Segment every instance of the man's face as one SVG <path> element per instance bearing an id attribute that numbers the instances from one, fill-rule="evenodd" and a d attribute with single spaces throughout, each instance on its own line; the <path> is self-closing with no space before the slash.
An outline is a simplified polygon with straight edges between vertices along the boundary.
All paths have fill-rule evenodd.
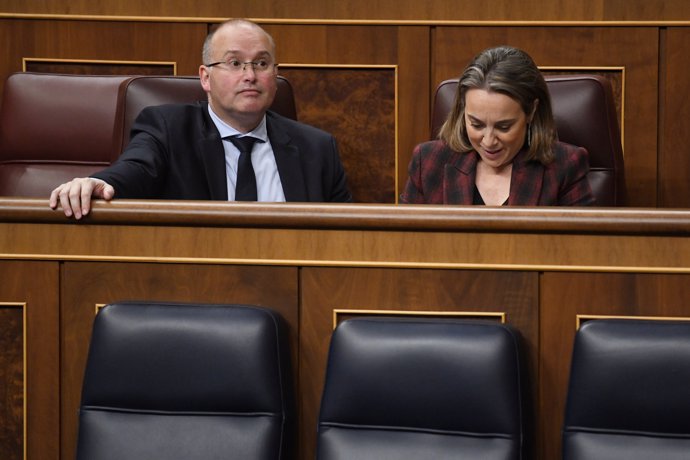
<path id="1" fill-rule="evenodd" d="M 243 132 L 249 131 L 256 126 L 272 103 L 277 89 L 275 58 L 273 49 L 267 35 L 261 29 L 243 25 L 230 25 L 218 30 L 212 38 L 211 47 L 211 61 L 223 63 L 210 67 L 202 65 L 199 72 L 202 86 L 209 96 L 209 103 L 216 114 L 233 127 Z M 253 64 L 237 65 L 238 63 L 261 62 L 268 65 L 263 70 Z"/>

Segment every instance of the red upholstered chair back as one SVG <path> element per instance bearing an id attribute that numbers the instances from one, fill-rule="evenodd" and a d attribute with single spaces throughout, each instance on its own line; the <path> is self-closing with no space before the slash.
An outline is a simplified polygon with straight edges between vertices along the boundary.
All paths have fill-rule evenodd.
<path id="1" fill-rule="evenodd" d="M 35 73 L 14 73 L 6 80 L 0 113 L 0 196 L 47 197 L 54 187 L 75 177 L 88 175 L 111 163 L 121 152 L 122 147 L 121 86 L 131 77 L 123 76 L 63 75 Z"/>
<path id="2" fill-rule="evenodd" d="M 567 75 L 565 76 L 546 76 L 545 79 L 551 96 L 554 115 L 560 140 L 572 144 L 586 148 L 589 154 L 590 171 L 588 177 L 595 198 L 597 206 L 625 206 L 626 194 L 621 136 L 610 82 L 603 77 L 595 75 Z M 439 130 L 453 106 L 458 79 L 442 81 L 436 90 L 432 114 L 431 139 L 436 138 Z"/>
<path id="3" fill-rule="evenodd" d="M 14 73 L 6 80 L 0 110 L 0 196 L 47 197 L 56 186 L 73 178 L 87 176 L 111 164 L 121 153 L 129 141 L 129 132 L 133 121 L 144 107 L 168 103 L 192 102 L 207 99 L 197 77 L 141 76 L 106 76 L 38 73 Z M 297 119 L 292 85 L 284 78 L 279 76 L 277 94 L 271 109 L 287 117 Z"/>
<path id="4" fill-rule="evenodd" d="M 127 82 L 124 103 L 124 115 L 123 146 L 128 145 L 131 126 L 138 115 L 144 107 L 174 103 L 189 103 L 208 99 L 201 85 L 198 77 L 190 76 L 137 76 Z M 278 89 L 273 103 L 270 109 L 288 118 L 297 119 L 293 90 L 288 80 L 278 75 Z"/>

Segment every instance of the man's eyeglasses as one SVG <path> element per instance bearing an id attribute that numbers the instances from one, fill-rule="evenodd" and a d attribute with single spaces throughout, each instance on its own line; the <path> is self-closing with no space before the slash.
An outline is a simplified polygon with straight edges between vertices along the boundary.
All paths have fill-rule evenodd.
<path id="1" fill-rule="evenodd" d="M 243 62 L 236 59 L 232 59 L 225 61 L 220 61 L 204 65 L 207 67 L 219 66 L 224 69 L 234 72 L 241 72 L 245 71 L 248 65 L 251 65 L 252 70 L 256 73 L 260 73 L 265 72 L 277 65 L 266 59 L 262 59 L 255 61 L 249 61 Z"/>

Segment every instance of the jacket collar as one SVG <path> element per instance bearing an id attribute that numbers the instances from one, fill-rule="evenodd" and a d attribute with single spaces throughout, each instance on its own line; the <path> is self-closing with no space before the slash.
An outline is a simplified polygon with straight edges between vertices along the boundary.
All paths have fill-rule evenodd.
<path id="1" fill-rule="evenodd" d="M 454 153 L 445 167 L 444 180 L 444 197 L 446 203 L 471 205 L 473 201 L 476 176 L 476 168 L 480 156 L 474 151 L 466 153 Z M 513 160 L 510 190 L 508 205 L 513 206 L 538 206 L 539 193 L 523 193 L 526 188 L 533 190 L 541 190 L 545 168 L 539 162 L 526 160 L 527 150 L 523 148 Z"/>
<path id="2" fill-rule="evenodd" d="M 208 102 L 204 101 L 199 103 L 201 107 L 202 117 L 201 138 L 197 140 L 195 144 L 197 156 L 202 160 L 204 169 L 206 173 L 207 183 L 211 200 L 228 201 L 226 172 L 225 161 L 225 154 L 219 131 L 209 114 Z"/>
<path id="3" fill-rule="evenodd" d="M 269 111 L 267 114 L 267 125 L 268 135 L 273 151 L 286 201 L 291 202 L 304 202 L 308 201 L 307 192 L 303 175 L 302 165 L 299 147 L 294 144 L 288 131 L 286 119 L 281 116 Z"/>

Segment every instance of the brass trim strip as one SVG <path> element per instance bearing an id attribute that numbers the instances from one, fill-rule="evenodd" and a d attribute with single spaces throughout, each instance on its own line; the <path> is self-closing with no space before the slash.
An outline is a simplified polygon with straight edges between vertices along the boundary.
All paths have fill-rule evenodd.
<path id="1" fill-rule="evenodd" d="M 159 257 L 121 256 L 85 256 L 30 254 L 0 254 L 0 260 L 78 261 L 103 262 L 134 262 L 157 263 L 192 264 L 249 265 L 292 266 L 315 267 L 313 266 L 367 268 L 414 268 L 437 269 L 458 269 L 520 271 L 583 272 L 685 274 L 690 273 L 690 267 L 609 266 L 600 265 L 567 265 L 525 264 L 458 263 L 412 262 L 362 261 L 334 260 L 274 259 L 265 258 L 257 259 Z"/>
<path id="2" fill-rule="evenodd" d="M 573 27 L 577 26 L 596 27 L 606 26 L 611 27 L 667 27 L 690 26 L 690 21 L 686 20 L 533 20 L 435 20 L 431 19 L 423 20 L 387 19 L 324 19 L 315 18 L 305 19 L 270 18 L 246 18 L 252 21 L 262 24 L 295 25 L 374 25 L 423 26 L 489 26 L 522 27 L 547 26 L 554 27 Z M 142 22 L 210 23 L 219 23 L 229 19 L 226 17 L 187 17 L 165 16 L 110 15 L 65 14 L 30 13 L 0 13 L 0 19 L 70 20 L 77 21 L 119 21 Z"/>
<path id="3" fill-rule="evenodd" d="M 338 314 L 344 314 L 382 316 L 418 316 L 441 317 L 484 317 L 492 319 L 499 319 L 502 324 L 505 324 L 507 320 L 507 314 L 504 312 L 488 312 L 480 311 L 476 312 L 464 311 L 422 311 L 363 309 L 333 309 L 333 329 L 335 329 L 338 323 Z"/>
<path id="4" fill-rule="evenodd" d="M 281 68 L 324 68 L 347 69 L 382 69 L 397 70 L 398 66 L 397 64 L 338 64 L 304 63 L 279 63 L 278 66 L 279 72 Z"/>
<path id="5" fill-rule="evenodd" d="M 398 65 L 395 65 L 394 76 L 394 151 L 394 170 L 395 168 L 394 175 L 395 199 L 394 204 L 399 205 L 400 188 L 399 177 L 399 170 L 400 166 L 399 161 L 399 70 Z"/>
<path id="6" fill-rule="evenodd" d="M 22 426 L 23 436 L 22 445 L 23 453 L 22 460 L 27 460 L 28 450 L 28 387 L 27 370 L 28 366 L 27 343 L 27 302 L 0 302 L 0 307 L 19 308 L 22 310 L 22 355 L 23 353 L 22 362 L 23 370 L 22 375 L 23 383 L 23 408 L 22 406 L 23 414 Z"/>
<path id="7" fill-rule="evenodd" d="M 125 60 L 113 60 L 91 59 L 73 59 L 51 58 L 23 57 L 22 60 L 22 71 L 26 73 L 27 63 L 34 62 L 53 62 L 57 63 L 94 64 L 132 65 L 150 65 L 162 67 L 168 66 L 172 66 L 173 70 L 173 76 L 177 75 L 177 61 L 147 61 Z"/>
<path id="8" fill-rule="evenodd" d="M 686 321 L 690 322 L 690 317 L 667 317 L 647 316 L 613 315 L 594 315 L 578 314 L 576 317 L 576 330 L 579 330 L 583 322 L 590 320 L 609 319 L 637 320 L 660 321 Z"/>

